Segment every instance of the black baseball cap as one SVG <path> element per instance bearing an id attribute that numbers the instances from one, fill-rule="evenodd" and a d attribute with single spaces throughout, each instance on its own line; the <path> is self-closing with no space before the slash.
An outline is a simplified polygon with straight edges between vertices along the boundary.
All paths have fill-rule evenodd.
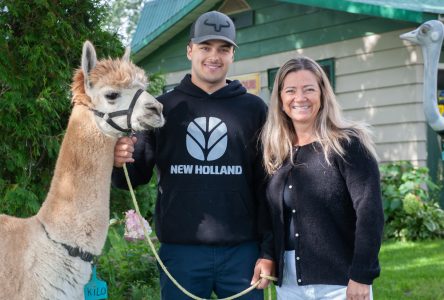
<path id="1" fill-rule="evenodd" d="M 227 42 L 237 47 L 235 42 L 236 34 L 236 30 L 233 21 L 226 15 L 222 13 L 215 11 L 211 11 L 201 15 L 193 24 L 191 28 L 190 35 L 190 39 L 192 43 L 198 44 L 210 40 L 222 40 Z"/>

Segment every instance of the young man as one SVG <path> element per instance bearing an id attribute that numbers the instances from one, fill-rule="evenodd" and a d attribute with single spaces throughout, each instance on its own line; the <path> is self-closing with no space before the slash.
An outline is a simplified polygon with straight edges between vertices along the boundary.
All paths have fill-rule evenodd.
<path id="1" fill-rule="evenodd" d="M 121 167 L 123 163 L 127 163 L 133 185 L 146 184 L 151 177 L 153 166 L 157 167 L 158 183 L 158 195 L 155 214 L 155 229 L 161 245 L 160 256 L 167 268 L 181 285 L 194 294 L 203 298 L 210 298 L 212 291 L 220 298 L 228 297 L 245 289 L 258 280 L 260 274 L 271 275 L 275 272 L 272 259 L 272 238 L 268 211 L 265 207 L 263 183 L 265 177 L 257 140 L 266 116 L 266 106 L 260 98 L 247 93 L 239 82 L 226 80 L 226 75 L 234 57 L 235 37 L 235 28 L 231 19 L 222 13 L 211 11 L 200 16 L 192 26 L 186 55 L 191 62 L 191 71 L 174 90 L 159 97 L 167 123 L 163 128 L 131 138 L 120 138 L 115 149 L 115 168 L 113 174 L 113 185 L 123 188 L 127 186 Z M 161 272 L 161 286 L 162 300 L 172 300 L 189 299 Z M 258 288 L 240 299 L 263 299 L 262 289 L 268 285 L 268 280 L 263 280 Z"/>

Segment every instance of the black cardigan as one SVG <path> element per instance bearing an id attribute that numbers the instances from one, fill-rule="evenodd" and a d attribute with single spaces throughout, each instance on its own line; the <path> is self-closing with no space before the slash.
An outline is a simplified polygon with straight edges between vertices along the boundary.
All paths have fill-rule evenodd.
<path id="1" fill-rule="evenodd" d="M 327 164 L 320 144 L 316 142 L 299 148 L 293 165 L 287 162 L 271 177 L 267 186 L 267 200 L 271 210 L 275 244 L 275 257 L 279 280 L 278 285 L 282 285 L 284 244 L 283 195 L 285 180 L 289 173 L 294 184 L 292 202 L 295 213 L 296 247 L 297 285 L 322 284 L 347 285 L 350 278 L 358 283 L 370 284 L 380 273 L 378 258 L 382 237 L 384 218 L 381 198 L 379 170 L 376 160 L 367 152 L 357 138 L 352 138 L 351 142 L 342 142 L 346 152 L 343 159 L 338 155 L 331 155 L 331 165 Z"/>

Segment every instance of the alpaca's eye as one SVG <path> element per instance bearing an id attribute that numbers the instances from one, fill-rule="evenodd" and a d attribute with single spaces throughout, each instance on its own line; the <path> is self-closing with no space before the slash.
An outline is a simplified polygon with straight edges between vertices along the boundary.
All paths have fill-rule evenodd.
<path id="1" fill-rule="evenodd" d="M 115 92 L 111 92 L 113 93 L 109 93 L 104 96 L 109 100 L 114 100 L 118 98 L 119 96 L 120 98 L 120 94 Z"/>

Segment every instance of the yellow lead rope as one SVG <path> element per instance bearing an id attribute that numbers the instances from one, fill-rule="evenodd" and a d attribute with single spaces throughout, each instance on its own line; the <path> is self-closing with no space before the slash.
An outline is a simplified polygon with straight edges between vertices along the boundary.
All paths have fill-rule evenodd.
<path id="1" fill-rule="evenodd" d="M 128 173 L 127 168 L 125 163 L 123 167 L 125 175 L 129 189 L 136 212 L 138 216 L 139 224 L 143 229 L 144 234 L 145 238 L 148 242 L 152 252 L 162 269 L 168 277 L 176 286 L 179 289 L 185 294 L 191 298 L 197 300 L 211 300 L 209 299 L 201 298 L 191 293 L 179 284 L 169 272 L 158 255 L 153 243 L 149 237 L 149 234 L 146 228 L 143 224 L 142 217 L 140 211 L 134 192 Z M 277 281 L 277 278 L 272 276 L 260 274 L 261 279 L 243 291 L 229 297 L 221 299 L 219 300 L 230 300 L 238 298 L 246 294 L 257 287 L 260 283 L 263 278 L 272 281 Z M 271 292 L 269 287 L 268 298 L 271 300 Z"/>

